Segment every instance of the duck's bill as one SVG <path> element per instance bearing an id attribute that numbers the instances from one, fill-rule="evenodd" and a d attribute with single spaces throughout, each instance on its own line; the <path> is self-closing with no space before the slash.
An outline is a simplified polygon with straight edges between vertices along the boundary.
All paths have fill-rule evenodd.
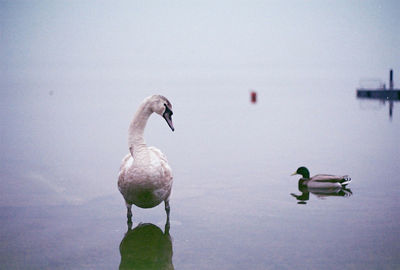
<path id="1" fill-rule="evenodd" d="M 293 176 L 297 174 L 297 172 L 295 172 L 290 175 Z"/>
<path id="2" fill-rule="evenodd" d="M 171 115 L 171 114 L 166 112 L 163 114 L 163 118 L 164 118 L 171 129 L 173 132 L 174 130 L 174 128 Z"/>

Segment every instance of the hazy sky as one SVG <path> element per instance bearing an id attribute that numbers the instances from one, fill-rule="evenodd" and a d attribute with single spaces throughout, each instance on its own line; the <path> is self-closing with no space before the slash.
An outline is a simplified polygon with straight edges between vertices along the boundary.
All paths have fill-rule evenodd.
<path id="1" fill-rule="evenodd" d="M 305 1 L 0 1 L 1 84 L 30 79 L 35 80 L 86 78 L 100 77 L 104 79 L 124 78 L 133 72 L 137 75 L 145 77 L 169 76 L 176 77 L 192 74 L 199 76 L 218 76 L 222 73 L 244 76 L 248 73 L 267 73 L 280 78 L 289 72 L 295 78 L 311 74 L 346 76 L 350 73 L 358 80 L 360 76 L 381 78 L 387 80 L 388 68 L 395 68 L 395 79 L 400 76 L 400 2 L 395 0 L 389 1 L 332 1 L 309 0 Z"/>

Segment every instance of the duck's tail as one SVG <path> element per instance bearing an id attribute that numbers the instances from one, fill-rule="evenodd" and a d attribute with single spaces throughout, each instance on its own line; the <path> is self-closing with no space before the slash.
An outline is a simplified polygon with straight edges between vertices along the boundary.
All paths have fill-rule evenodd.
<path id="1" fill-rule="evenodd" d="M 351 178 L 347 175 L 343 176 L 343 178 L 341 182 L 341 185 L 344 187 L 350 183 L 351 182 Z"/>

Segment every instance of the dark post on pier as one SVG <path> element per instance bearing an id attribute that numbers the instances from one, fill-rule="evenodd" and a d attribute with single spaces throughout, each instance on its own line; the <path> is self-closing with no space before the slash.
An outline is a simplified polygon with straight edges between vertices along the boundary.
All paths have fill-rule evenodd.
<path id="1" fill-rule="evenodd" d="M 392 90 L 393 90 L 393 71 L 391 68 L 390 72 L 389 81 L 389 89 Z"/>
<path id="2" fill-rule="evenodd" d="M 357 97 L 359 98 L 376 99 L 386 100 L 399 101 L 400 99 L 400 89 L 396 89 L 394 88 L 393 77 L 393 71 L 391 68 L 389 75 L 389 89 L 385 89 L 385 87 L 381 86 L 377 88 L 364 88 L 362 87 L 357 89 Z"/>

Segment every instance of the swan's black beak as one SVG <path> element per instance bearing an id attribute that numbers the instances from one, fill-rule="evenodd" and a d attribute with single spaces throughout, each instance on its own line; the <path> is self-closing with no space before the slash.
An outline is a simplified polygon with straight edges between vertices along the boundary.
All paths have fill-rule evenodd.
<path id="1" fill-rule="evenodd" d="M 172 118 L 173 112 L 167 107 L 168 106 L 164 104 L 165 108 L 165 110 L 162 116 L 164 117 L 162 118 L 164 118 L 171 129 L 173 131 L 174 131 L 174 127 L 173 125 Z"/>

